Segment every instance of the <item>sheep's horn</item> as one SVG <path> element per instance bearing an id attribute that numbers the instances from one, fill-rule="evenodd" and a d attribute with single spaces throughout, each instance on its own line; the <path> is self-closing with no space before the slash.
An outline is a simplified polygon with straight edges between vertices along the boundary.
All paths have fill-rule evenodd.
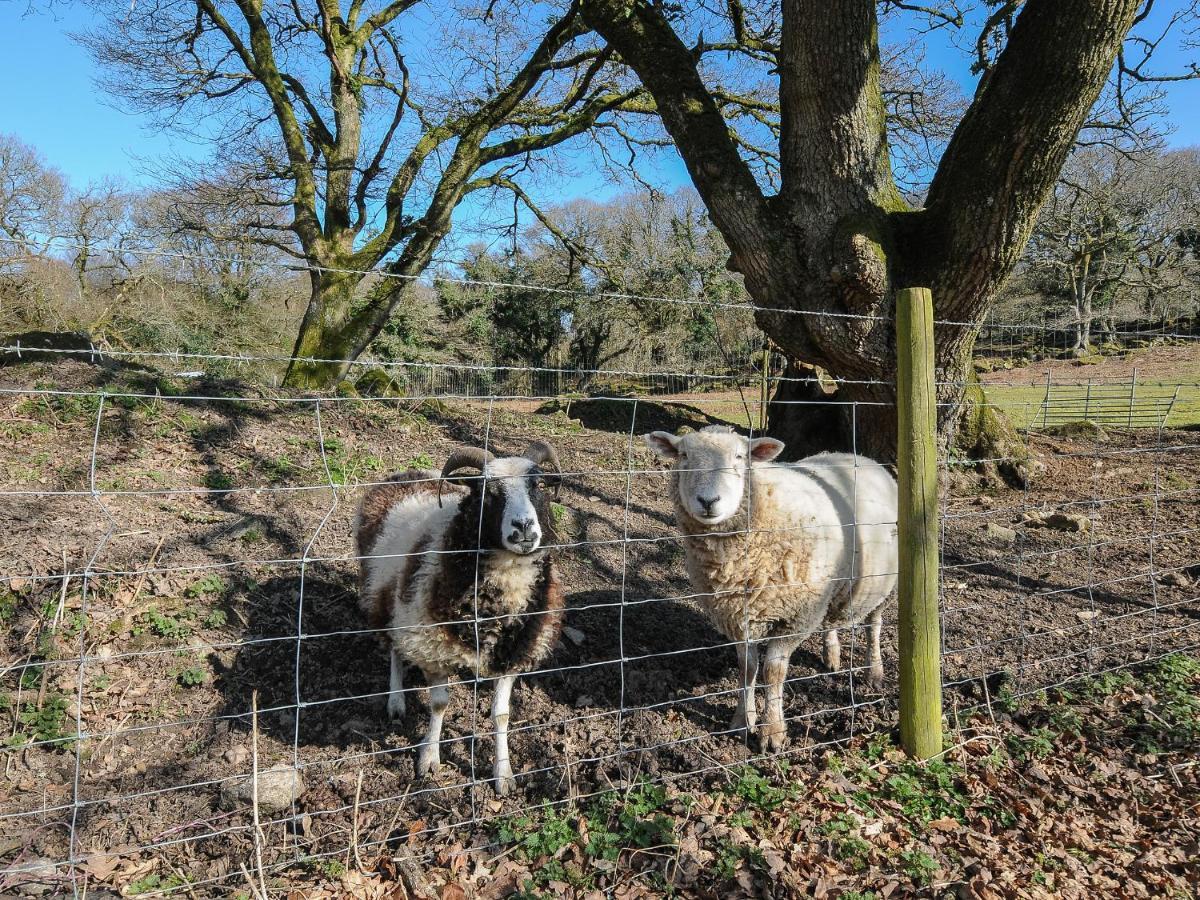
<path id="1" fill-rule="evenodd" d="M 438 488 L 438 496 L 439 508 L 442 504 L 442 492 L 445 481 L 449 476 L 463 468 L 472 468 L 482 472 L 485 466 L 493 461 L 495 457 L 491 452 L 484 449 L 471 447 L 463 447 L 454 451 L 447 460 L 442 470 Z"/>
<path id="2" fill-rule="evenodd" d="M 553 446 L 547 442 L 538 440 L 531 443 L 522 455 L 539 466 L 548 464 L 554 477 L 555 489 L 557 494 L 562 484 L 561 467 L 557 453 Z"/>

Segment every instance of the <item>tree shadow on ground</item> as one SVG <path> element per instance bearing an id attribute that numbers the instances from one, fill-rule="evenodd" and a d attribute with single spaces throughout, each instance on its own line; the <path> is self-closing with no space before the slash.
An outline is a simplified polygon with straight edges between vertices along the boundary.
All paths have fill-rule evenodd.
<path id="1" fill-rule="evenodd" d="M 657 430 L 676 432 L 684 426 L 696 430 L 711 425 L 728 425 L 728 421 L 709 415 L 693 405 L 681 403 L 665 403 L 638 398 L 592 398 L 567 401 L 555 400 L 542 405 L 536 412 L 540 414 L 553 414 L 561 411 L 587 429 L 627 434 L 634 428 L 638 435 Z"/>

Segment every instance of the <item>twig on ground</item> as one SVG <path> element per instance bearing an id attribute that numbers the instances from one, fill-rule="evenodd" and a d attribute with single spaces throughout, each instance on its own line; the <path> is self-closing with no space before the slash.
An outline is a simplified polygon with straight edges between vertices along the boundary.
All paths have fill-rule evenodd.
<path id="1" fill-rule="evenodd" d="M 252 694 L 252 816 L 257 873 L 261 887 L 261 895 L 264 900 L 268 897 L 263 863 L 262 848 L 265 839 L 260 825 L 259 802 L 259 772 L 258 739 L 259 734 L 258 719 L 258 693 L 255 689 Z"/>

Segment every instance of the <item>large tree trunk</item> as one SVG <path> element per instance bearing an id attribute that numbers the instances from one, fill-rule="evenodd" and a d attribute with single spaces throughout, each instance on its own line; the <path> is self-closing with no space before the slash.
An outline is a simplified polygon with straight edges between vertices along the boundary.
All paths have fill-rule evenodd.
<path id="1" fill-rule="evenodd" d="M 856 452 L 886 462 L 894 462 L 897 444 L 895 396 L 891 385 L 823 384 L 812 368 L 790 360 L 769 407 L 768 434 L 785 442 L 784 459 L 795 460 L 823 451 Z M 953 358 L 938 358 L 938 404 L 939 450 L 943 458 L 955 458 L 972 464 L 983 476 L 1020 487 L 1027 481 L 1029 456 L 1026 445 L 1003 411 L 989 402 L 974 372 L 972 354 L 968 348 Z"/>
<path id="2" fill-rule="evenodd" d="M 344 377 L 354 359 L 366 348 L 351 324 L 356 291 L 363 276 L 324 272 L 312 272 L 310 298 L 299 331 L 292 355 L 293 359 L 284 378 L 284 385 L 302 389 L 323 389 L 333 386 Z"/>
<path id="3" fill-rule="evenodd" d="M 839 379 L 840 418 L 851 417 L 858 449 L 885 459 L 895 458 L 894 294 L 902 287 L 929 287 L 935 296 L 939 442 L 946 449 L 961 419 L 963 394 L 971 378 L 971 347 L 980 324 L 1025 247 L 1032 224 L 1115 60 L 1141 0 L 1026 0 L 996 65 L 984 76 L 938 167 L 922 210 L 910 210 L 899 196 L 890 172 L 879 68 L 878 27 L 874 0 L 783 0 L 778 62 L 780 105 L 780 192 L 765 198 L 696 66 L 696 57 L 658 5 L 620 0 L 583 0 L 584 15 L 630 66 L 655 98 L 659 112 L 731 253 L 731 267 L 741 273 L 757 306 L 756 321 L 788 356 L 824 368 Z M 803 436 L 803 426 L 787 422 L 801 412 L 778 412 L 773 427 Z"/>

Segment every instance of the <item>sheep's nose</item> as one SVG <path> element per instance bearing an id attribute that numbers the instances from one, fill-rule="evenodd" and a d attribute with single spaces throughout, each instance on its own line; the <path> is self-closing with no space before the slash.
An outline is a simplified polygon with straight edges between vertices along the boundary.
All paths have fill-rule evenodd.
<path id="1" fill-rule="evenodd" d="M 697 500 L 703 508 L 706 515 L 712 515 L 715 504 L 720 500 L 719 496 L 708 498 L 698 495 L 697 496 Z"/>
<path id="2" fill-rule="evenodd" d="M 530 539 L 535 536 L 534 529 L 536 522 L 534 518 L 528 518 L 519 520 L 515 519 L 510 523 L 521 539 Z"/>

